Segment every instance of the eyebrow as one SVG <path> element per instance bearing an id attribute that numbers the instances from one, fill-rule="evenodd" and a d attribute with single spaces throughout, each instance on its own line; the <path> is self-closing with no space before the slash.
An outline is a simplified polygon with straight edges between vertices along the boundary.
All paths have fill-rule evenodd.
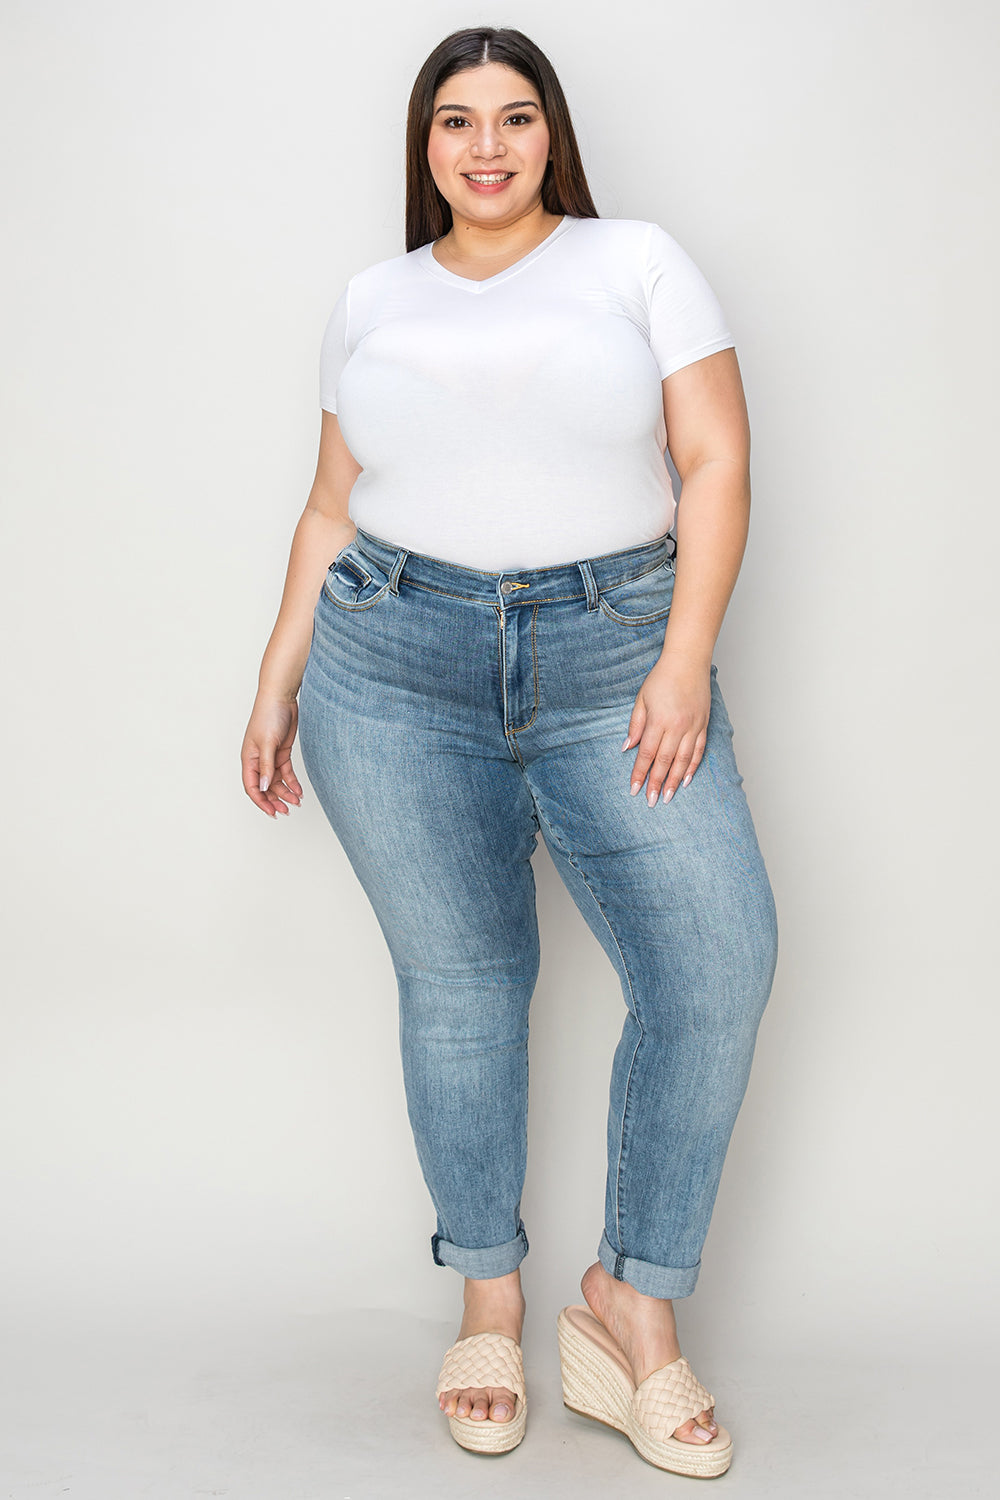
<path id="1" fill-rule="evenodd" d="M 475 113 L 469 106 L 457 104 L 443 104 L 435 110 L 435 114 L 445 110 L 451 110 L 462 111 L 466 113 Z M 530 106 L 536 108 L 541 108 L 534 100 L 522 100 L 520 101 L 514 101 L 501 107 L 503 111 L 509 110 L 518 107 Z"/>

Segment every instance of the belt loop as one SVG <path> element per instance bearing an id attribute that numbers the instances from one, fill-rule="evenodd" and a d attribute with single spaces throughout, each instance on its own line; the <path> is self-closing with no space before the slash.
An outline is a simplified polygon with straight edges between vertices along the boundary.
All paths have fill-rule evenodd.
<path id="1" fill-rule="evenodd" d="M 389 579 L 389 589 L 392 594 L 398 596 L 399 588 L 399 579 L 406 561 L 409 555 L 408 550 L 404 548 L 400 548 L 393 564 Z"/>
<path id="2" fill-rule="evenodd" d="M 598 591 L 590 561 L 583 560 L 577 564 L 585 586 L 588 612 L 598 609 Z"/>

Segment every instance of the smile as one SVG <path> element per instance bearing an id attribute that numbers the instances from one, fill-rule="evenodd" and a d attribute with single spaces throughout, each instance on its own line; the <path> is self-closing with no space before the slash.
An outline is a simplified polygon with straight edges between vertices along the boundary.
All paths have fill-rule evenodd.
<path id="1" fill-rule="evenodd" d="M 511 172 L 505 172 L 501 173 L 467 173 L 461 174 L 469 180 L 475 182 L 490 185 L 499 182 L 507 180 L 515 174 Z"/>

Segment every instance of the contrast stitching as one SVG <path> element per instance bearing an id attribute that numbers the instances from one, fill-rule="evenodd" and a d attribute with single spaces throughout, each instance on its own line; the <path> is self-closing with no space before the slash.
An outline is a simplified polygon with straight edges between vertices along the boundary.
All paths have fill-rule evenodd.
<path id="1" fill-rule="evenodd" d="M 366 586 L 373 581 L 371 574 L 353 558 L 349 554 L 349 544 L 335 558 L 328 571 L 335 571 L 341 563 L 349 573 L 353 573 L 356 579 L 362 580 L 362 586 Z"/>
<path id="2" fill-rule="evenodd" d="M 548 603 L 582 599 L 586 598 L 586 594 L 577 592 L 569 595 L 552 596 L 536 600 L 513 600 L 508 602 L 508 608 L 524 607 L 530 604 L 535 608 Z"/>
<path id="3" fill-rule="evenodd" d="M 405 569 L 400 579 L 410 587 L 420 589 L 460 600 L 475 605 L 486 605 L 496 608 L 494 600 L 490 598 L 477 598 L 462 594 L 456 594 L 449 591 L 438 589 L 431 585 L 419 582 L 407 575 Z M 575 593 L 570 595 L 552 596 L 551 598 L 534 601 L 525 600 L 520 606 L 513 604 L 508 605 L 509 608 L 518 607 L 523 607 L 530 602 L 536 608 L 541 604 L 586 598 L 584 593 Z"/>
<path id="4" fill-rule="evenodd" d="M 506 735 L 506 686 L 504 624 L 503 613 L 499 606 L 494 606 L 497 617 L 497 656 L 498 674 L 505 730 Z"/>
<path id="5" fill-rule="evenodd" d="M 404 568 L 401 581 L 406 583 L 408 587 L 420 589 L 467 603 L 479 605 L 493 606 L 493 600 L 489 598 L 476 598 L 463 594 L 458 594 L 445 590 L 435 588 L 431 585 L 420 583 L 407 576 Z"/>
<path id="6" fill-rule="evenodd" d="M 420 582 L 408 575 L 404 566 L 399 582 L 405 582 L 407 586 L 476 605 L 488 605 L 495 608 L 494 600 L 487 598 L 478 598 L 468 595 L 437 588 L 429 584 Z M 586 599 L 586 592 L 579 591 L 566 595 L 559 595 L 533 601 L 511 602 L 508 607 L 513 608 L 526 606 L 530 602 L 533 608 L 550 603 Z M 624 623 L 642 623 L 657 616 L 627 618 L 616 614 L 605 602 L 605 594 L 598 589 L 598 603 L 603 604 L 608 614 Z M 629 583 L 634 582 L 658 570 L 655 568 L 607 587 L 612 591 Z"/>
<path id="7" fill-rule="evenodd" d="M 361 612 L 371 608 L 381 600 L 389 589 L 389 583 L 384 584 L 375 595 L 363 604 L 347 604 L 337 598 L 329 589 L 325 581 L 323 591 L 334 605 L 345 612 Z"/>
<path id="8" fill-rule="evenodd" d="M 628 626 L 640 626 L 656 622 L 667 617 L 673 604 L 651 614 L 639 617 L 627 617 L 618 613 L 605 603 L 602 595 L 598 603 L 607 617 L 616 622 Z"/>
<path id="9" fill-rule="evenodd" d="M 511 729 L 511 733 L 516 735 L 524 731 L 533 724 L 537 716 L 539 704 L 539 681 L 536 644 L 536 622 L 539 605 L 536 603 L 533 607 L 531 623 L 531 646 L 533 662 L 533 693 L 534 697 L 533 710 L 530 718 L 524 725 Z"/>
<path id="10" fill-rule="evenodd" d="M 615 1170 L 615 1212 L 617 1243 L 622 1244 L 620 1207 L 621 1178 L 625 1139 L 625 1119 L 627 1115 L 631 1084 L 636 1058 L 645 1035 L 631 976 L 623 951 L 608 917 L 585 872 L 566 848 L 536 801 L 536 808 L 539 818 L 544 820 L 555 843 L 563 852 L 568 862 L 579 874 L 605 922 L 621 961 L 628 985 L 632 1012 L 639 1030 L 639 1036 L 630 1062 L 625 1088 L 620 1127 L 620 1142 L 618 1160 Z"/>
<path id="11" fill-rule="evenodd" d="M 592 567 L 588 561 L 580 561 L 578 567 L 584 582 L 586 603 L 588 612 L 593 612 L 598 606 L 599 591 Z"/>
<path id="12" fill-rule="evenodd" d="M 398 553 L 389 573 L 389 582 L 390 590 L 394 596 L 398 596 L 400 579 L 408 554 L 405 548 L 401 548 Z"/>
<path id="13" fill-rule="evenodd" d="M 508 707 L 507 684 L 507 644 L 503 610 L 498 606 L 494 606 L 498 620 L 498 664 L 500 679 L 504 736 L 516 764 L 520 765 L 523 771 L 523 764 L 518 745 L 511 738 L 512 731 L 507 728 Z"/>
<path id="14" fill-rule="evenodd" d="M 610 592 L 615 589 L 637 581 L 657 571 L 664 566 L 669 559 L 665 560 L 642 572 L 631 576 L 625 579 L 621 579 L 618 583 L 606 586 Z"/>
<path id="15" fill-rule="evenodd" d="M 654 567 L 600 590 L 598 597 L 598 604 L 607 617 L 619 623 L 627 625 L 646 625 L 667 617 L 672 605 L 672 598 L 665 608 L 661 608 L 643 616 L 626 616 L 615 610 L 606 595 L 613 595 L 617 590 L 666 569 L 671 575 L 675 575 L 672 558 L 667 558 Z"/>

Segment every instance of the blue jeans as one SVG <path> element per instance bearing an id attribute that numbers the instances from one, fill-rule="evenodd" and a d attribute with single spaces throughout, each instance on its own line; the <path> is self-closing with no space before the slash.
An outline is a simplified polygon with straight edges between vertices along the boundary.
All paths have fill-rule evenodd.
<path id="1" fill-rule="evenodd" d="M 732 729 L 713 664 L 707 750 L 690 784 L 652 807 L 628 788 L 636 751 L 621 752 L 636 693 L 660 652 L 674 587 L 671 537 L 578 563 L 501 574 L 474 570 L 407 550 L 361 531 L 330 567 L 315 609 L 313 637 L 299 696 L 301 754 L 310 782 L 373 907 L 389 948 L 398 981 L 401 1050 L 407 1105 L 420 1165 L 436 1211 L 433 1259 L 475 1279 L 514 1271 L 529 1247 L 519 1209 L 526 1166 L 529 1006 L 540 960 L 531 855 L 540 831 L 559 874 L 617 973 L 627 1009 L 611 1072 L 605 1217 L 597 1255 L 608 1272 L 646 1294 L 670 1299 L 692 1293 L 730 1136 L 742 1101 L 776 962 L 777 932 L 773 897 L 732 749 Z"/>

